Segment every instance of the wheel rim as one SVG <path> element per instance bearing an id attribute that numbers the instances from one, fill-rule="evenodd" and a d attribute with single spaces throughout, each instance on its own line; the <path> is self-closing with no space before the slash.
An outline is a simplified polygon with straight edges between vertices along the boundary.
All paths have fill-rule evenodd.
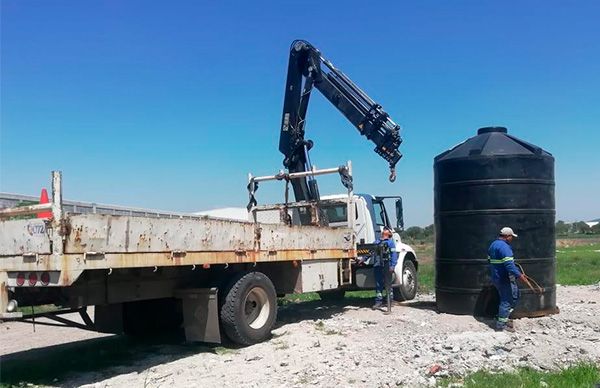
<path id="1" fill-rule="evenodd" d="M 403 283 L 407 290 L 411 293 L 412 293 L 415 287 L 415 280 L 411 271 L 408 268 L 404 270 L 403 275 Z"/>
<path id="2" fill-rule="evenodd" d="M 245 321 L 247 325 L 254 329 L 260 329 L 265 325 L 269 317 L 270 303 L 266 291 L 259 287 L 254 287 L 247 294 L 243 304 Z"/>

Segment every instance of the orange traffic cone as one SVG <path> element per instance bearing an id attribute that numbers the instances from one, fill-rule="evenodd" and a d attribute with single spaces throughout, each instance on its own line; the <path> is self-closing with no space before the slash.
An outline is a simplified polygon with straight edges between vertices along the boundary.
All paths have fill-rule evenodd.
<path id="1" fill-rule="evenodd" d="M 47 191 L 44 187 L 41 192 L 40 199 L 40 204 L 45 204 L 49 203 L 49 199 Z M 51 211 L 46 211 L 48 212 L 42 212 L 37 214 L 37 218 L 52 218 L 52 216 L 53 216 Z"/>

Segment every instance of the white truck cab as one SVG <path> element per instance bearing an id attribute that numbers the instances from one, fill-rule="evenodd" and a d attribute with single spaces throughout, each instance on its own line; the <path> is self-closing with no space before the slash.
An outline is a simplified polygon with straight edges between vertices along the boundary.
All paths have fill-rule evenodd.
<path id="1" fill-rule="evenodd" d="M 393 275 L 394 299 L 399 300 L 412 300 L 416 295 L 418 283 L 417 278 L 418 261 L 416 253 L 412 247 L 402 242 L 398 230 L 403 229 L 403 213 L 401 197 L 381 197 L 368 194 L 354 194 L 353 199 L 355 207 L 355 221 L 352 225 L 356 235 L 357 243 L 371 243 L 379 239 L 384 227 L 393 230 L 393 237 L 398 255 L 398 261 Z M 334 195 L 322 196 L 320 206 L 326 213 L 330 227 L 348 227 L 347 212 L 348 194 L 338 194 Z M 357 266 L 354 275 L 356 287 L 360 289 L 374 288 L 374 279 L 370 259 L 366 259 L 364 266 Z M 396 228 L 393 228 L 385 206 L 385 200 L 395 199 L 396 223 Z"/>

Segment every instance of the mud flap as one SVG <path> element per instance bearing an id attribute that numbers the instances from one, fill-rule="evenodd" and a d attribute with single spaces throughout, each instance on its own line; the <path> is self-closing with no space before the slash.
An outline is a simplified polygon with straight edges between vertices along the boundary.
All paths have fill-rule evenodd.
<path id="1" fill-rule="evenodd" d="M 219 325 L 218 292 L 218 288 L 198 288 L 192 289 L 176 290 L 175 297 L 182 300 L 183 314 L 183 322 L 186 340 L 192 342 L 221 343 L 221 338 Z"/>

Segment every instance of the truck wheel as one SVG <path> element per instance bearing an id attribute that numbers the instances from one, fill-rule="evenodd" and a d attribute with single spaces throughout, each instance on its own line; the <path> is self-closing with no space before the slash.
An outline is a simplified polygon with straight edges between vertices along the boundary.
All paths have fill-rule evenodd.
<path id="1" fill-rule="evenodd" d="M 415 298 L 417 291 L 418 287 L 418 283 L 417 272 L 413 262 L 408 259 L 403 262 L 402 280 L 402 284 L 394 290 L 394 301 L 402 301 L 411 300 Z"/>
<path id="2" fill-rule="evenodd" d="M 332 290 L 322 291 L 318 292 L 320 299 L 324 301 L 338 301 L 343 299 L 345 295 L 345 290 L 341 289 L 334 289 L 336 290 Z"/>
<path id="3" fill-rule="evenodd" d="M 267 276 L 259 272 L 249 272 L 235 279 L 225 291 L 220 312 L 221 324 L 228 338 L 241 345 L 250 345 L 263 341 L 269 337 L 277 314 L 277 301 L 275 288 Z"/>

